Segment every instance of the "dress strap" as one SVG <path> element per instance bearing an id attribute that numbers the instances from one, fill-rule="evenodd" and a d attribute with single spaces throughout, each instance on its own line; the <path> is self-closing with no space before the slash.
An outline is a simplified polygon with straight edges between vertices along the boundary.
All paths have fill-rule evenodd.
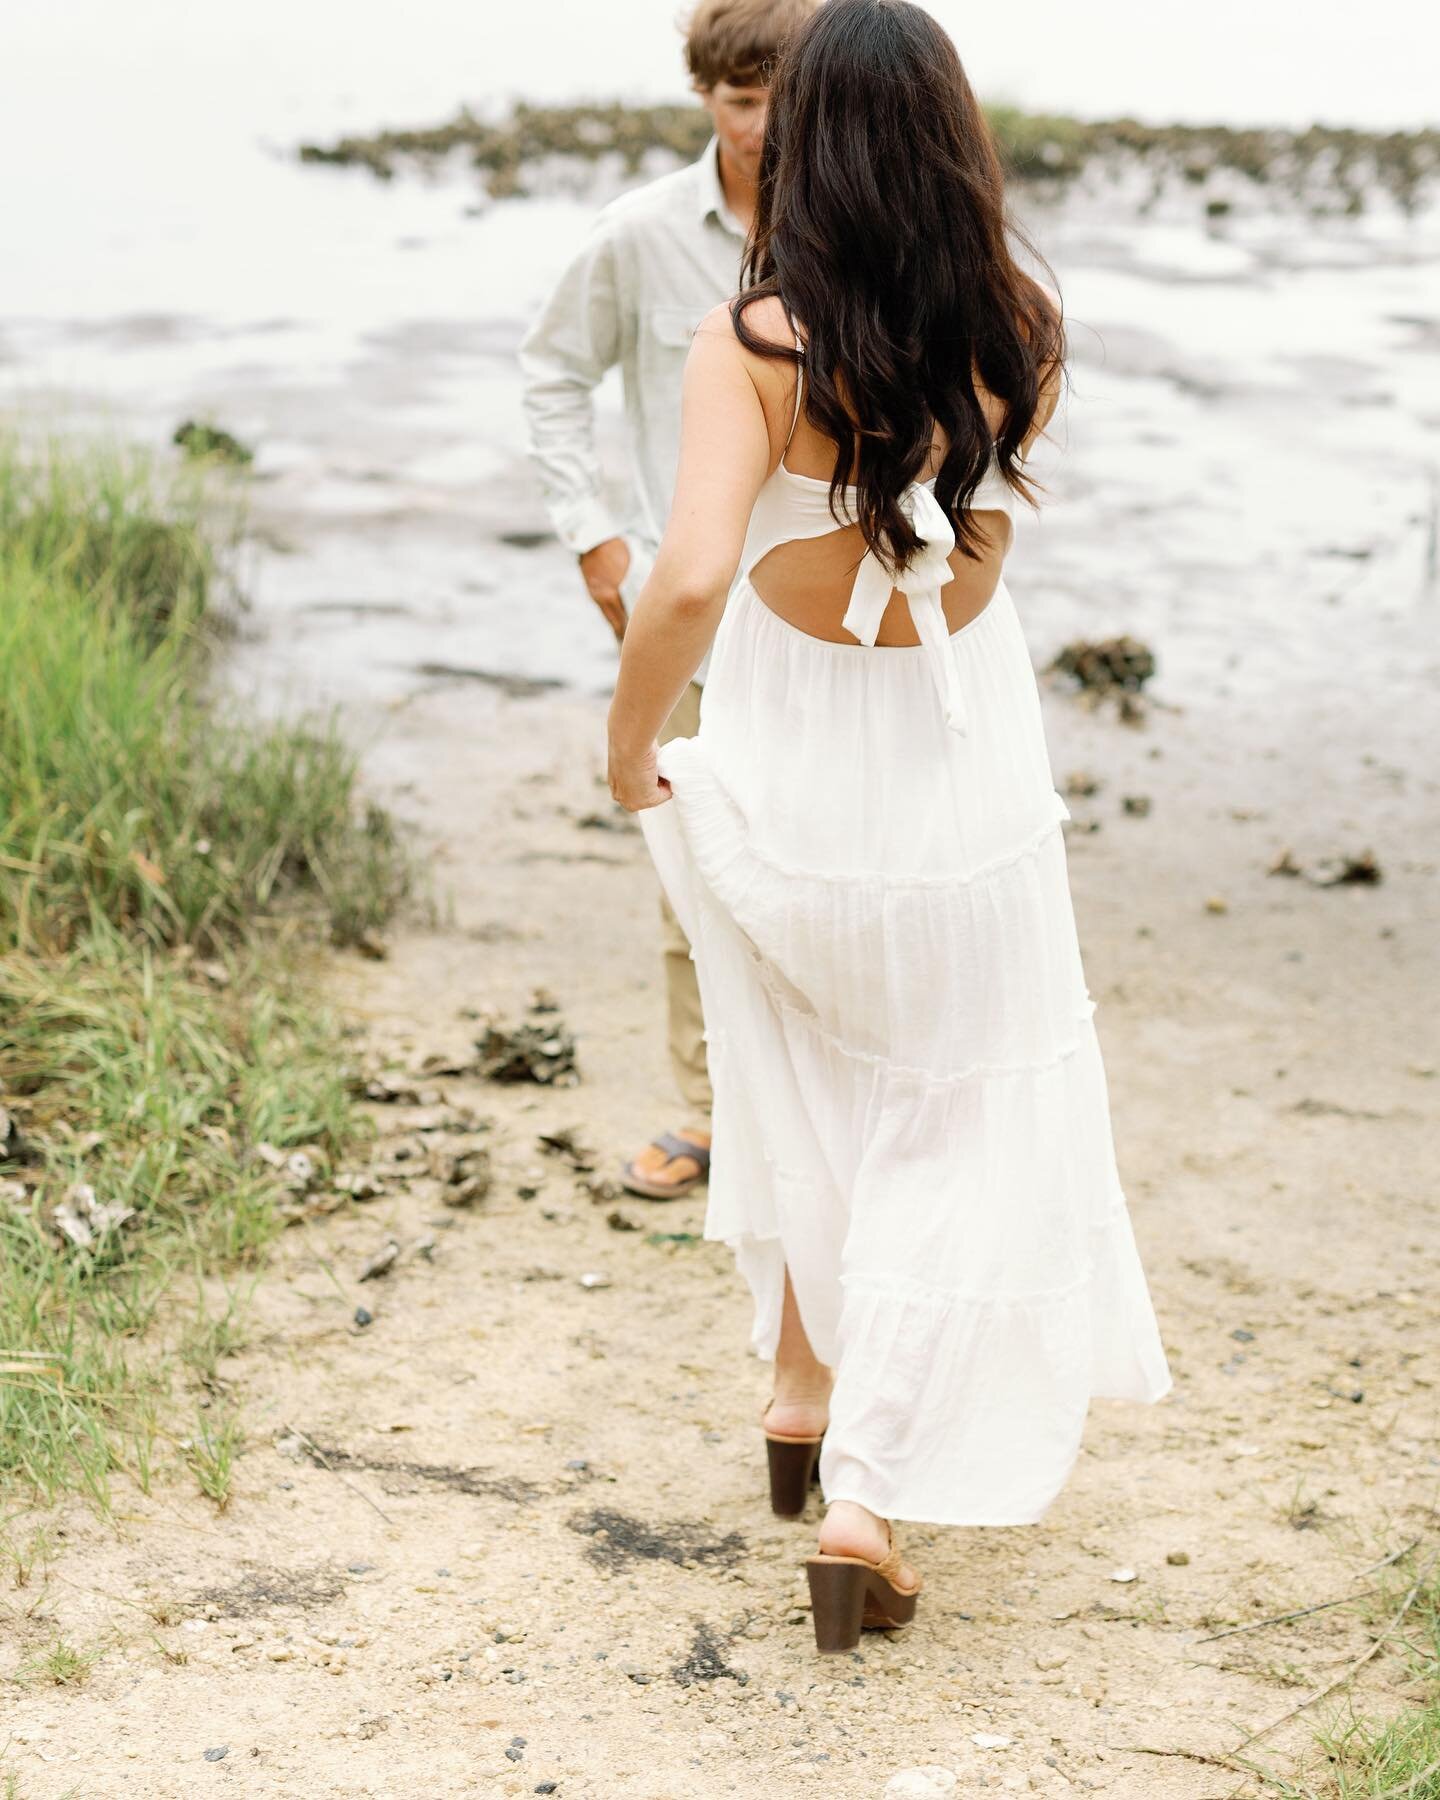
<path id="1" fill-rule="evenodd" d="M 892 588 L 904 593 L 917 636 L 926 654 L 947 726 L 962 736 L 966 730 L 964 700 L 942 600 L 942 589 L 953 578 L 948 559 L 955 547 L 954 528 L 932 492 L 921 483 L 912 483 L 900 497 L 900 507 L 924 543 L 905 570 L 893 574 L 872 548 L 868 550 L 858 566 L 843 624 L 861 643 L 873 648 Z"/>
<path id="2" fill-rule="evenodd" d="M 803 387 L 804 366 L 803 362 L 804 348 L 799 331 L 787 306 L 785 310 L 795 341 L 796 348 L 803 360 L 796 362 L 796 385 L 794 407 L 791 426 L 786 442 L 787 450 L 799 420 Z"/>

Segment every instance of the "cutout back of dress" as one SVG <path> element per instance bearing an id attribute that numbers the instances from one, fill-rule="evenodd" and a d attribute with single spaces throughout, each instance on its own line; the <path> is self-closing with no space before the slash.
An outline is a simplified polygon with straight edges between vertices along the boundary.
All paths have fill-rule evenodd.
<path id="1" fill-rule="evenodd" d="M 916 634 L 930 661 L 947 724 L 957 733 L 965 733 L 963 707 L 941 592 L 955 577 L 948 561 L 956 546 L 953 527 L 933 495 L 934 477 L 909 484 L 898 502 L 925 545 L 896 577 L 869 548 L 858 565 L 842 624 L 864 645 L 874 648 L 881 621 L 894 589 L 904 593 Z M 739 570 L 746 579 L 766 554 L 783 543 L 829 535 L 856 523 L 851 504 L 854 486 L 843 487 L 838 498 L 839 523 L 829 507 L 829 480 L 801 475 L 787 468 L 785 460 L 802 408 L 804 360 L 797 367 L 795 403 L 789 435 L 778 465 L 761 488 L 751 512 Z M 1014 521 L 1015 497 L 993 457 L 970 502 L 971 511 L 1000 511 Z M 791 318 L 797 351 L 804 355 L 802 339 Z"/>

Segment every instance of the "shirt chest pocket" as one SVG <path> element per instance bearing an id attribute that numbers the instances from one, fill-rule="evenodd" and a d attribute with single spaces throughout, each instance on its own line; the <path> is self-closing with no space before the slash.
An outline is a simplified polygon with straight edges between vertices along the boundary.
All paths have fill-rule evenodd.
<path id="1" fill-rule="evenodd" d="M 646 314 L 647 335 L 652 345 L 662 357 L 667 353 L 682 355 L 687 351 L 694 331 L 709 310 L 709 306 L 672 305 L 653 306 Z"/>

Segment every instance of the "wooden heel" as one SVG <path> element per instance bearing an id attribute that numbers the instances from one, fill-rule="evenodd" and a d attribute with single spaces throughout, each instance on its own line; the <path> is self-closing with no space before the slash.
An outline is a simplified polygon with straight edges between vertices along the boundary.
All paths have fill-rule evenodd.
<path id="1" fill-rule="evenodd" d="M 766 1440 L 772 1510 L 779 1516 L 796 1518 L 804 1512 L 810 1486 L 818 1464 L 821 1439 L 805 1440 L 777 1438 L 766 1434 Z"/>
<path id="2" fill-rule="evenodd" d="M 814 1629 L 817 1651 L 827 1654 L 846 1652 L 856 1648 L 860 1640 L 866 1605 L 868 1571 L 865 1564 L 853 1560 L 813 1558 L 807 1561 L 807 1574 L 811 1597 Z"/>
<path id="3" fill-rule="evenodd" d="M 913 1621 L 922 1584 L 916 1576 L 911 1585 L 898 1586 L 903 1564 L 887 1520 L 887 1554 L 876 1564 L 860 1558 L 821 1553 L 807 1559 L 807 1576 L 810 1588 L 817 1649 L 823 1653 L 851 1650 L 857 1646 L 862 1629 L 895 1629 Z"/>

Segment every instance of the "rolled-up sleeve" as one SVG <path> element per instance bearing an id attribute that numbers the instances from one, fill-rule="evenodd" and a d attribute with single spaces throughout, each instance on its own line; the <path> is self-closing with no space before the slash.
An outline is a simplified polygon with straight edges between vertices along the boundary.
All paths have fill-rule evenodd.
<path id="1" fill-rule="evenodd" d="M 539 474 L 546 508 L 559 540 L 577 555 L 618 534 L 620 528 L 603 495 L 602 475 L 595 444 L 593 389 L 620 357 L 620 312 L 614 232 L 602 214 L 523 339 L 519 353 L 529 455 Z"/>

